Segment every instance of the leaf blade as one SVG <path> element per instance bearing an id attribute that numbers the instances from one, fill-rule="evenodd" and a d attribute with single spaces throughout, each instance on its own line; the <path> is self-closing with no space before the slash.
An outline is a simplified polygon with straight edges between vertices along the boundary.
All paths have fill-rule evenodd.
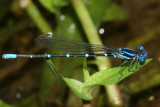
<path id="1" fill-rule="evenodd" d="M 101 85 L 112 85 L 117 83 L 125 78 L 130 75 L 134 73 L 135 72 L 128 72 L 128 66 L 124 66 L 126 67 L 121 67 L 123 68 L 122 73 L 123 71 L 123 77 L 121 77 L 121 74 L 119 72 L 119 67 L 116 67 L 100 71 L 92 75 L 91 74 L 90 80 L 87 81 L 89 82 L 86 82 L 85 86 Z M 152 59 L 147 59 L 143 65 L 143 66 L 150 62 Z M 139 68 L 138 67 L 137 71 L 142 68 L 143 67 Z M 132 66 L 135 67 L 135 64 Z"/>

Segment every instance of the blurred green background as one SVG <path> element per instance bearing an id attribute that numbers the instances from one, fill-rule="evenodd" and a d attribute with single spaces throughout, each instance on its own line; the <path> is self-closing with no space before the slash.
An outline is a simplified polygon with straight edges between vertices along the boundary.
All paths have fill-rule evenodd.
<path id="1" fill-rule="evenodd" d="M 158 107 L 160 106 L 160 67 L 159 69 L 160 61 L 160 52 L 159 48 L 160 44 L 160 1 L 156 0 L 148 0 L 144 2 L 143 0 L 97 0 L 31 0 L 0 0 L 0 51 L 1 55 L 5 53 L 28 54 L 37 54 L 52 53 L 56 54 L 63 53 L 52 50 L 46 50 L 34 45 L 34 39 L 38 36 L 45 33 L 53 32 L 53 35 L 63 36 L 66 38 L 82 41 L 88 41 L 97 44 L 101 44 L 98 39 L 100 38 L 104 45 L 114 47 L 114 48 L 125 47 L 131 48 L 137 50 L 139 45 L 144 45 L 147 52 L 147 58 L 154 58 L 150 63 L 138 72 L 128 77 L 116 85 L 118 89 L 116 92 L 121 96 L 119 100 L 115 100 L 118 97 L 110 98 L 111 95 L 116 93 L 109 93 L 110 88 L 99 86 L 93 93 L 93 99 L 91 102 L 92 107 L 120 106 L 149 107 L 153 106 Z M 53 74 L 44 59 L 15 59 L 7 60 L 1 59 L 0 64 L 0 107 L 77 107 L 82 106 L 82 100 L 74 94 L 71 91 L 68 87 Z M 59 72 L 66 77 L 80 79 L 78 80 L 83 80 L 82 68 L 83 58 L 54 58 L 52 60 Z M 98 68 L 95 64 L 94 60 L 91 58 L 88 63 L 88 67 L 93 73 L 97 71 Z M 107 64 L 114 66 L 117 66 L 117 61 L 110 59 Z M 109 100 L 113 99 L 113 101 Z"/>

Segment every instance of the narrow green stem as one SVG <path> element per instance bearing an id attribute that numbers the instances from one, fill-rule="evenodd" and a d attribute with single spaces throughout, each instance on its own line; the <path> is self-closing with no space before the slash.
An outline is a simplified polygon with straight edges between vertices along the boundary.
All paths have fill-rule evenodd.
<path id="1" fill-rule="evenodd" d="M 43 17 L 37 8 L 32 1 L 26 9 L 27 12 L 30 17 L 41 32 L 45 33 L 52 32 L 52 28 L 50 26 Z"/>
<path id="2" fill-rule="evenodd" d="M 82 2 L 82 0 L 71 0 L 74 7 L 80 20 L 84 30 L 87 36 L 89 41 L 92 43 L 94 43 L 102 45 L 102 43 L 100 39 L 94 24 L 92 21 L 90 16 L 86 8 Z"/>
<path id="3" fill-rule="evenodd" d="M 51 60 L 46 60 L 54 75 L 55 73 L 56 77 L 57 77 L 64 82 L 63 76 L 57 71 L 54 65 Z"/>
<path id="4" fill-rule="evenodd" d="M 83 68 L 84 78 L 84 82 L 87 82 L 90 77 L 87 67 L 87 64 L 86 57 L 83 62 Z"/>

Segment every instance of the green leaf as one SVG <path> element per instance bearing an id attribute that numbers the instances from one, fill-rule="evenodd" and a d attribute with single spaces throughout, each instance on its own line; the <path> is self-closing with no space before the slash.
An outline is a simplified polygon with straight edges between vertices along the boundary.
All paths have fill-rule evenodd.
<path id="1" fill-rule="evenodd" d="M 89 82 L 86 82 L 85 86 L 89 86 L 100 85 L 112 85 L 117 83 L 128 76 L 134 73 L 135 72 L 129 72 L 128 70 L 128 66 L 130 64 L 128 64 L 125 66 L 121 67 L 123 75 L 123 76 L 121 75 L 119 71 L 119 67 L 116 67 L 100 71 L 92 75 L 91 75 L 90 80 L 87 81 Z M 150 62 L 152 59 L 147 59 L 143 65 L 143 66 Z M 137 71 L 143 67 L 139 67 L 135 70 Z M 135 63 L 132 68 L 132 69 L 135 68 Z M 138 62 L 138 66 L 140 63 L 141 62 Z"/>
<path id="2" fill-rule="evenodd" d="M 39 0 L 42 5 L 49 11 L 53 13 L 55 13 L 59 12 L 60 8 L 63 6 L 67 5 L 68 4 L 68 0 Z"/>
<path id="3" fill-rule="evenodd" d="M 50 61 L 52 60 L 47 60 L 47 62 L 52 71 L 58 78 L 66 83 L 76 95 L 83 99 L 87 100 L 91 100 L 92 98 L 91 94 L 92 90 L 92 89 L 89 88 L 91 87 L 84 87 L 86 88 L 82 87 L 85 85 L 83 83 L 77 80 L 73 79 L 66 78 L 61 75 L 55 68 L 52 62 Z"/>
<path id="4" fill-rule="evenodd" d="M 107 10 L 106 10 L 102 20 L 103 22 L 110 21 L 124 20 L 128 18 L 129 16 L 127 11 L 123 8 L 114 3 L 112 3 Z"/>
<path id="5" fill-rule="evenodd" d="M 91 92 L 93 90 L 88 89 L 90 88 L 84 87 L 86 88 L 83 87 L 84 85 L 85 84 L 77 80 L 66 78 L 64 78 L 64 80 L 66 83 L 76 95 L 85 100 L 91 100 L 92 99 Z"/>
<path id="6" fill-rule="evenodd" d="M 119 72 L 119 67 L 116 67 L 108 69 L 101 71 L 98 72 L 90 76 L 89 77 L 89 73 L 87 69 L 86 58 L 83 63 L 84 67 L 83 69 L 84 75 L 84 77 L 85 83 L 83 83 L 77 80 L 73 79 L 66 78 L 61 75 L 55 68 L 51 61 L 49 60 L 47 60 L 48 63 L 53 72 L 57 77 L 65 82 L 71 89 L 76 95 L 85 100 L 91 100 L 92 98 L 91 94 L 93 89 L 94 89 L 96 85 L 112 85 L 120 81 L 130 75 L 134 73 L 135 72 L 129 72 L 128 69 L 128 65 L 126 65 L 122 67 L 121 68 L 123 73 L 123 77 L 120 76 L 122 76 Z M 143 66 L 150 62 L 153 59 L 147 59 L 143 65 Z M 132 67 L 133 68 L 135 67 L 135 63 Z M 138 71 L 141 67 L 136 70 Z M 141 62 L 138 62 L 138 66 L 139 64 Z"/>

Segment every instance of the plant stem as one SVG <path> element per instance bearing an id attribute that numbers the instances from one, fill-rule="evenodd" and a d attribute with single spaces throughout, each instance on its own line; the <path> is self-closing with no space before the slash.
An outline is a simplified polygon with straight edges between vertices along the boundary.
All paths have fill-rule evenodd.
<path id="1" fill-rule="evenodd" d="M 45 33 L 52 32 L 52 29 L 43 17 L 40 13 L 36 6 L 32 3 L 34 2 L 31 2 L 26 9 L 27 12 L 30 17 L 41 32 Z"/>
<path id="2" fill-rule="evenodd" d="M 104 88 L 107 88 L 108 92 L 109 93 L 107 93 L 109 97 L 110 95 L 109 99 L 109 102 L 112 104 L 114 104 L 114 106 L 124 106 L 124 103 L 122 102 L 124 102 L 122 98 L 121 97 L 121 93 L 120 95 L 119 89 L 117 85 L 108 85 L 110 86 Z"/>
<path id="3" fill-rule="evenodd" d="M 91 107 L 91 101 L 82 100 L 83 106 L 84 107 Z"/>
<path id="4" fill-rule="evenodd" d="M 102 43 L 97 32 L 97 30 L 91 18 L 87 9 L 83 3 L 82 0 L 71 0 L 73 6 L 78 16 L 84 30 L 88 39 L 91 43 L 93 43 L 97 44 L 102 45 Z M 96 57 L 97 65 L 100 70 L 107 69 L 105 68 L 110 68 L 111 66 L 110 62 L 108 58 Z M 118 103 L 123 105 L 124 104 L 123 100 L 119 100 L 122 99 L 122 97 L 119 91 L 116 90 L 119 90 L 115 87 L 117 87 L 116 85 L 113 87 L 106 87 L 107 89 L 106 88 L 107 93 L 108 93 L 111 91 L 116 94 L 113 95 L 116 96 L 118 101 L 120 102 Z M 111 103 L 111 105 L 116 106 L 118 105 L 115 103 L 113 98 L 111 94 L 108 94 L 109 95 L 109 97 L 108 95 L 109 99 L 113 99 Z"/>
<path id="5" fill-rule="evenodd" d="M 76 12 L 79 18 L 83 28 L 89 41 L 90 41 L 90 43 L 102 45 L 102 43 L 100 38 L 97 32 L 97 30 L 89 14 L 87 9 L 83 3 L 82 4 L 82 0 L 71 0 L 71 1 Z M 96 57 L 97 62 L 98 62 L 97 64 L 99 68 L 99 69 L 103 70 L 102 69 L 110 68 L 111 67 L 111 63 L 110 65 L 109 59 L 100 57 Z"/>

